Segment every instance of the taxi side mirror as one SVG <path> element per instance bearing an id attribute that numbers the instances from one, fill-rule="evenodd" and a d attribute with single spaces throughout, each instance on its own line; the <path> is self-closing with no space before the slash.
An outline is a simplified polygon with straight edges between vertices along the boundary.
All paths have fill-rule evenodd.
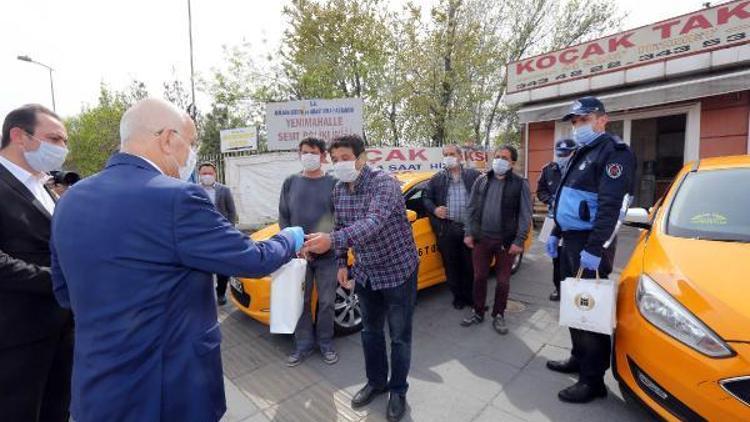
<path id="1" fill-rule="evenodd" d="M 624 222 L 625 225 L 631 227 L 648 230 L 651 229 L 652 225 L 649 215 L 648 211 L 643 208 L 629 208 L 626 214 Z"/>
<path id="2" fill-rule="evenodd" d="M 417 220 L 417 214 L 415 211 L 407 209 L 406 211 L 406 215 L 409 222 L 412 223 Z"/>

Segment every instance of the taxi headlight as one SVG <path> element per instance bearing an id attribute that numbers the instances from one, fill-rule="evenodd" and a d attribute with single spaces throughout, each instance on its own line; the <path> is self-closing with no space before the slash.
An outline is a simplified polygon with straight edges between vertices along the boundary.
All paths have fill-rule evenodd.
<path id="1" fill-rule="evenodd" d="M 735 352 L 722 339 L 646 274 L 641 274 L 636 295 L 636 302 L 641 315 L 652 324 L 670 336 L 699 352 L 713 358 L 723 358 L 733 356 Z"/>

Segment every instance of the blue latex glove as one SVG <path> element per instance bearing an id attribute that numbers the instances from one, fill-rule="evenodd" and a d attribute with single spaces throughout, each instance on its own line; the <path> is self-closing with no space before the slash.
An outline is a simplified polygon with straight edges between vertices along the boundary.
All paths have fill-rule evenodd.
<path id="1" fill-rule="evenodd" d="M 601 258 L 593 255 L 583 250 L 580 255 L 580 265 L 583 269 L 587 270 L 596 271 L 599 269 Z"/>
<path id="2" fill-rule="evenodd" d="M 304 230 L 300 227 L 297 226 L 293 227 L 288 227 L 282 230 L 282 233 L 286 233 L 291 235 L 294 239 L 295 243 L 295 253 L 298 253 L 301 249 L 304 243 Z"/>
<path id="3" fill-rule="evenodd" d="M 558 256 L 558 252 L 559 238 L 555 236 L 549 236 L 549 237 L 545 245 L 546 249 L 546 253 L 552 258 L 557 258 Z"/>

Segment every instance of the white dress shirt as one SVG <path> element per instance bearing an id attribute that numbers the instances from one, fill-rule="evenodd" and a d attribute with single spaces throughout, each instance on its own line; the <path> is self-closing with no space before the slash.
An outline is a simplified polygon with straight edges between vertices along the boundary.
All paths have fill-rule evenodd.
<path id="1" fill-rule="evenodd" d="M 0 156 L 0 164 L 4 166 L 14 177 L 26 187 L 51 215 L 53 214 L 55 207 L 55 203 L 50 193 L 45 188 L 44 184 L 49 177 L 49 176 L 43 173 L 35 174 L 30 173 L 24 169 L 15 164 L 4 157 Z"/>

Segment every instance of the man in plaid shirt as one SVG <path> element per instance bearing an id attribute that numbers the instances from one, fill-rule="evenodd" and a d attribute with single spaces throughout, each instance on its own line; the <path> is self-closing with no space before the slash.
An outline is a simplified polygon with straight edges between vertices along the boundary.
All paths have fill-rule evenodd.
<path id="1" fill-rule="evenodd" d="M 331 233 L 317 233 L 309 235 L 305 247 L 306 252 L 323 253 L 332 248 L 336 251 L 339 268 L 337 278 L 341 286 L 348 289 L 355 288 L 361 307 L 363 325 L 362 338 L 368 383 L 352 398 L 352 406 L 356 408 L 367 405 L 380 393 L 390 391 L 387 413 L 388 421 L 400 420 L 406 409 L 405 395 L 408 388 L 407 378 L 410 366 L 411 352 L 412 318 L 416 298 L 418 259 L 411 226 L 407 219 L 405 206 L 399 183 L 385 172 L 371 169 L 366 165 L 366 155 L 362 139 L 357 135 L 334 138 L 329 150 L 334 166 L 334 174 L 339 180 L 333 191 L 335 218 L 335 230 Z M 388 381 L 389 372 L 384 329 L 387 318 L 391 342 L 391 375 Z M 352 286 L 347 268 L 347 255 L 349 248 L 353 248 L 356 259 L 350 272 L 357 285 Z"/>

